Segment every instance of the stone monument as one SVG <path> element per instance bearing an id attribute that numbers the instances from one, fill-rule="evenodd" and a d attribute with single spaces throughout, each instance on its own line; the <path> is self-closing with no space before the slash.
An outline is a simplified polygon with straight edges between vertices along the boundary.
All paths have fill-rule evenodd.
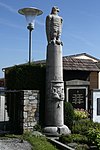
<path id="1" fill-rule="evenodd" d="M 45 111 L 45 126 L 44 130 L 45 134 L 50 135 L 69 134 L 70 132 L 69 128 L 68 127 L 64 125 L 64 114 L 63 110 L 64 96 L 64 89 L 63 76 L 62 57 L 62 46 L 63 44 L 60 38 L 62 30 L 62 24 L 63 20 L 62 17 L 58 16 L 59 8 L 57 7 L 53 7 L 51 13 L 51 14 L 46 17 L 46 32 L 48 44 L 47 46 L 47 50 L 46 69 L 46 92 Z"/>

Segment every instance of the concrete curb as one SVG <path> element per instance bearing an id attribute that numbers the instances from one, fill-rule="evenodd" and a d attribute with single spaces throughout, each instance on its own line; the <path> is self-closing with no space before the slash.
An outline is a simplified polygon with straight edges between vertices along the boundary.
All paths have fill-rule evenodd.
<path id="1" fill-rule="evenodd" d="M 55 145 L 62 150 L 76 150 L 58 141 L 54 138 L 46 138 L 54 145 Z"/>

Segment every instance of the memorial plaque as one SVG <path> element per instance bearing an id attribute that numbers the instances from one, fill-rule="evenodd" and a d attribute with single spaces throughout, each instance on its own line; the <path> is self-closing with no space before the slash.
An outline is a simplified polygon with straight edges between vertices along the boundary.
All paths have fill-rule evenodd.
<path id="1" fill-rule="evenodd" d="M 97 98 L 97 115 L 100 115 L 100 98 Z"/>
<path id="2" fill-rule="evenodd" d="M 74 108 L 81 108 L 85 109 L 85 105 L 86 93 L 86 89 L 69 89 L 68 92 L 68 101 L 71 102 Z"/>

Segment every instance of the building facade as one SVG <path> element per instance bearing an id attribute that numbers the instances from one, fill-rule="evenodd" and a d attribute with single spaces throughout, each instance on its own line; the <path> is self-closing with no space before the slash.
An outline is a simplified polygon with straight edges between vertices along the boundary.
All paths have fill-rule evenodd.
<path id="1" fill-rule="evenodd" d="M 80 108 L 88 110 L 90 112 L 92 108 L 91 90 L 100 88 L 99 87 L 99 73 L 100 69 L 97 66 L 96 62 L 94 61 L 95 59 L 91 56 L 84 53 L 85 54 L 83 54 L 68 56 L 63 57 L 63 69 L 64 73 L 65 91 L 65 100 L 72 103 L 73 107 L 76 108 Z"/>
<path id="2" fill-rule="evenodd" d="M 92 56 L 85 53 L 80 54 L 67 56 L 65 56 L 63 58 L 63 73 L 64 87 L 65 97 L 65 101 L 71 102 L 74 108 L 80 108 L 85 109 L 90 112 L 92 108 L 92 104 L 91 91 L 94 89 L 99 89 L 100 87 L 100 69 L 99 64 L 100 64 L 99 60 Z M 34 64 L 39 65 L 39 64 L 41 65 L 45 64 L 45 60 L 41 60 L 43 61 L 38 61 L 34 62 Z M 5 68 L 5 75 L 7 71 L 8 74 L 9 72 L 9 68 Z M 45 95 L 45 90 L 39 93 L 42 93 L 42 95 Z M 31 79 L 34 80 L 34 79 L 35 78 Z M 33 89 L 36 90 L 38 89 Z M 41 94 L 40 95 L 41 98 Z M 6 75 L 5 76 L 6 78 Z"/>

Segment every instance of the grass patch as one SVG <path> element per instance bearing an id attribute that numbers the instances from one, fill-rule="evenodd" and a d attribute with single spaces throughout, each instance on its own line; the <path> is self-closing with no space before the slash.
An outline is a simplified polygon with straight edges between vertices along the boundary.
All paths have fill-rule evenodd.
<path id="1" fill-rule="evenodd" d="M 30 133 L 26 133 L 24 134 L 23 135 L 23 139 L 28 141 L 32 146 L 33 149 L 36 150 L 41 150 L 39 149 L 44 150 L 59 150 L 49 142 L 47 140 L 44 136 L 35 136 Z"/>
<path id="2" fill-rule="evenodd" d="M 29 142 L 32 146 L 32 150 L 59 150 L 55 147 L 57 146 L 52 145 L 46 138 L 45 136 L 36 136 L 31 134 L 33 133 L 29 132 L 27 132 L 22 135 L 14 135 L 12 134 L 0 136 L 0 140 L 1 138 L 3 140 L 4 138 L 4 140 L 14 138 L 20 139 L 21 141 L 25 140 Z"/>

